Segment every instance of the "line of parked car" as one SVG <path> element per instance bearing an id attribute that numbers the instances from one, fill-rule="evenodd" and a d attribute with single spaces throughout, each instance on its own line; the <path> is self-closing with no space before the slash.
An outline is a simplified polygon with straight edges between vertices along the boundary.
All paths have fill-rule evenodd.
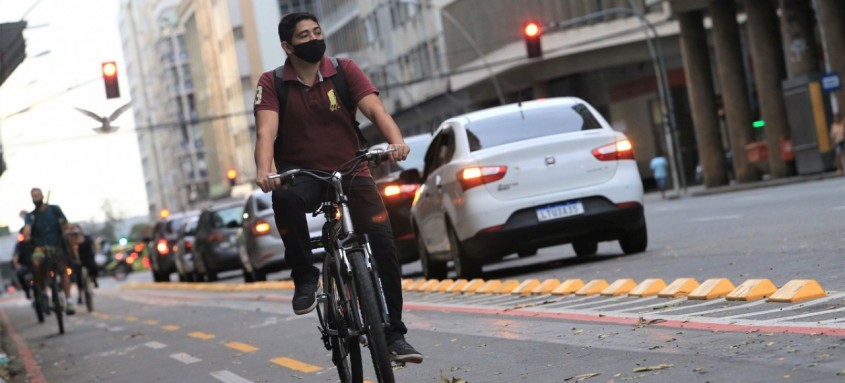
<path id="1" fill-rule="evenodd" d="M 539 248 L 570 243 L 578 257 L 596 254 L 599 241 L 618 241 L 625 255 L 646 251 L 648 238 L 642 203 L 643 189 L 630 140 L 621 132 L 614 131 L 603 117 L 585 101 L 575 98 L 554 98 L 501 106 L 446 119 L 434 133 L 404 138 L 412 150 L 406 161 L 395 163 L 385 162 L 371 169 L 389 215 L 401 265 L 419 260 L 426 278 L 446 278 L 450 264 L 459 278 L 480 277 L 483 265 L 514 253 L 524 257 L 536 254 Z M 266 280 L 267 274 L 284 268 L 284 249 L 273 215 L 271 194 L 256 190 L 245 200 L 219 201 L 202 210 L 175 214 L 157 223 L 149 243 L 154 281 L 168 281 L 174 271 L 181 281 L 215 280 L 221 271 L 242 270 L 245 282 Z M 325 218 L 307 215 L 312 241 L 318 244 Z"/>

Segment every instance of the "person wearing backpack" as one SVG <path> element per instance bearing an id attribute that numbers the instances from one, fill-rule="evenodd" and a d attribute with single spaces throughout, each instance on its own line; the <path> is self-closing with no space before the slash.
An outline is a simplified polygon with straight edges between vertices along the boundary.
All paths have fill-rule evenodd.
<path id="1" fill-rule="evenodd" d="M 35 282 L 42 293 L 42 297 L 36 297 L 40 304 L 45 304 L 47 299 L 45 290 L 46 270 L 40 267 L 46 255 L 50 254 L 56 257 L 59 270 L 64 270 L 70 265 L 63 236 L 68 227 L 67 220 L 59 205 L 51 205 L 44 202 L 43 194 L 40 188 L 33 188 L 30 192 L 35 209 L 25 216 L 24 237 L 32 240 L 34 247 L 32 258 L 34 272 L 33 277 Z M 73 315 L 76 309 L 70 299 L 70 280 L 67 273 L 61 272 L 61 279 L 66 301 L 65 311 L 69 315 Z"/>
<path id="2" fill-rule="evenodd" d="M 319 181 L 303 177 L 284 188 L 278 188 L 279 180 L 267 178 L 274 173 L 273 164 L 279 172 L 295 168 L 304 168 L 330 171 L 341 169 L 366 144 L 355 119 L 358 109 L 376 126 L 387 141 L 392 162 L 405 160 L 410 150 L 394 120 L 387 112 L 378 96 L 378 91 L 353 60 L 325 57 L 325 42 L 317 18 L 311 13 L 293 13 L 284 16 L 277 26 L 282 48 L 288 56 L 283 66 L 263 73 L 258 82 L 254 105 L 257 133 L 255 153 L 257 184 L 264 192 L 273 191 L 273 207 L 278 230 L 285 246 L 285 261 L 291 267 L 295 288 L 292 304 L 295 314 L 306 314 L 315 308 L 320 272 L 314 265 L 305 213 L 317 209 Z M 382 284 L 391 325 L 386 329 L 386 339 L 393 359 L 402 362 L 421 363 L 423 358 L 405 339 L 407 329 L 401 318 L 403 301 L 401 287 L 401 274 L 390 224 L 384 204 L 366 165 L 362 163 L 356 176 L 348 187 L 354 225 L 368 235 Z"/>

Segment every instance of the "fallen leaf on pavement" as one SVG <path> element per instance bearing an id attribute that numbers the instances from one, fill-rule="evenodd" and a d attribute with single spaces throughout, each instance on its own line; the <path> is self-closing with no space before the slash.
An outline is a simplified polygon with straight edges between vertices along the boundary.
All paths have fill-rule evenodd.
<path id="1" fill-rule="evenodd" d="M 656 371 L 657 370 L 667 369 L 673 367 L 673 364 L 659 364 L 659 365 L 640 367 L 633 369 L 633 372 L 637 373 L 638 372 Z"/>
<path id="2" fill-rule="evenodd" d="M 583 374 L 566 378 L 565 377 L 564 381 L 571 381 L 580 382 L 593 377 L 601 375 L 601 373 L 585 373 L 587 374 Z"/>

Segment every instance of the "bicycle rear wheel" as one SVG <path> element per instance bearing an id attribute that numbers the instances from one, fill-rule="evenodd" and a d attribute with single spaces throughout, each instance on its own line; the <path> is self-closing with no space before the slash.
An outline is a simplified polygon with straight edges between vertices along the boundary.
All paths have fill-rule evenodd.
<path id="1" fill-rule="evenodd" d="M 323 313 L 326 312 L 326 327 L 330 333 L 330 343 L 332 351 L 332 359 L 338 371 L 340 382 L 345 383 L 363 383 L 363 373 L 360 346 L 357 336 L 350 336 L 349 332 L 355 330 L 351 312 L 349 308 L 350 301 L 349 286 L 351 286 L 348 276 L 338 272 L 336 266 L 330 262 L 335 259 L 328 256 L 324 265 L 324 286 L 326 297 Z"/>
<path id="2" fill-rule="evenodd" d="M 36 284 L 32 284 L 32 303 L 39 323 L 43 323 L 44 321 L 45 312 L 43 311 L 43 307 L 41 303 L 41 299 L 42 291 L 38 288 Z"/>
<path id="3" fill-rule="evenodd" d="M 380 383 L 394 383 L 394 377 L 386 341 L 384 325 L 382 321 L 381 306 L 376 296 L 376 288 L 366 264 L 363 252 L 359 250 L 350 252 L 347 256 L 352 265 L 354 277 L 355 288 L 358 296 L 362 319 L 362 331 L 366 334 L 375 372 Z"/>
<path id="4" fill-rule="evenodd" d="M 63 305 L 62 301 L 61 294 L 59 287 L 60 282 L 55 281 L 61 277 L 57 276 L 53 276 L 50 280 L 51 295 L 53 306 L 53 310 L 58 323 L 59 333 L 64 335 L 63 310 Z"/>

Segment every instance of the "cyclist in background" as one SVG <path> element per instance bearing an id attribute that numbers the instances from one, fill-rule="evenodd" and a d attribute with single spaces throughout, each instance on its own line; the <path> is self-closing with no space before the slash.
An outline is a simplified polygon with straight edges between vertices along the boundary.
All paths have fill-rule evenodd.
<path id="1" fill-rule="evenodd" d="M 315 16 L 309 13 L 292 13 L 283 17 L 278 26 L 281 45 L 288 58 L 280 70 L 279 86 L 285 89 L 277 92 L 275 70 L 263 73 L 256 88 L 255 107 L 257 134 L 255 153 L 258 186 L 265 192 L 273 191 L 273 207 L 278 229 L 285 246 L 285 261 L 291 267 L 295 288 L 292 304 L 294 312 L 300 316 L 315 309 L 320 271 L 314 264 L 305 214 L 318 208 L 324 185 L 308 177 L 299 178 L 283 188 L 275 189 L 281 181 L 269 179 L 274 161 L 279 172 L 295 168 L 304 168 L 331 171 L 341 169 L 362 146 L 354 118 L 359 109 L 380 131 L 395 152 L 390 153 L 391 161 L 404 160 L 410 151 L 398 127 L 378 97 L 378 91 L 355 62 L 349 59 L 337 59 L 337 64 L 324 55 L 326 47 L 321 28 Z M 386 301 L 390 323 L 385 335 L 392 359 L 401 362 L 421 363 L 424 357 L 404 340 L 407 329 L 401 319 L 403 302 L 401 287 L 401 274 L 387 212 L 365 162 L 349 183 L 345 183 L 354 226 L 368 235 Z M 286 101 L 280 106 L 279 96 Z"/>
<path id="2" fill-rule="evenodd" d="M 19 235 L 18 242 L 16 243 L 12 259 L 13 266 L 16 271 L 16 275 L 21 287 L 24 291 L 27 299 L 31 298 L 29 281 L 27 280 L 26 276 L 32 272 L 32 260 L 33 246 L 32 242 L 24 237 L 24 228 L 21 228 Z"/>
<path id="3" fill-rule="evenodd" d="M 36 298 L 43 307 L 47 307 L 47 299 L 45 285 L 47 270 L 41 266 L 48 254 L 55 257 L 60 271 L 67 270 L 69 256 L 63 238 L 63 233 L 67 228 L 67 219 L 59 206 L 45 203 L 41 189 L 33 188 L 30 192 L 35 209 L 25 217 L 24 238 L 32 240 L 34 246 L 33 257 L 34 280 L 42 294 Z M 75 314 L 75 308 L 70 299 L 70 279 L 66 272 L 60 272 L 61 279 L 66 301 L 65 311 L 69 315 Z"/>
<path id="4" fill-rule="evenodd" d="M 87 268 L 89 277 L 96 288 L 98 285 L 97 280 L 98 270 L 95 261 L 95 244 L 94 239 L 90 236 L 85 234 L 82 228 L 79 224 L 72 224 L 66 236 L 73 252 L 81 267 Z M 78 278 L 82 274 L 77 274 Z"/>

